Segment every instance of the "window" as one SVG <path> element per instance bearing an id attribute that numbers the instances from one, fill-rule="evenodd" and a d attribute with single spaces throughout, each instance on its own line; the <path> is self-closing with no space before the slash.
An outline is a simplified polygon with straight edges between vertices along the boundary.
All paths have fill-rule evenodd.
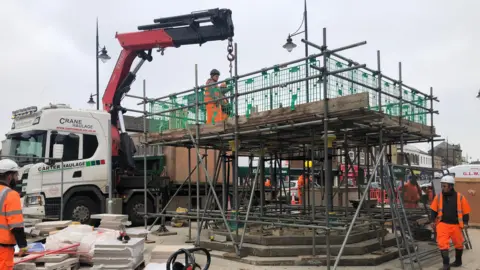
<path id="1" fill-rule="evenodd" d="M 42 157 L 44 153 L 44 148 L 45 144 L 44 140 L 46 133 L 45 131 L 28 131 L 26 132 L 13 134 L 11 135 L 7 135 L 7 139 L 11 141 L 10 149 L 4 149 L 7 155 L 17 156 L 21 156 Z"/>
<path id="2" fill-rule="evenodd" d="M 92 157 L 95 153 L 98 147 L 98 141 L 96 136 L 94 135 L 88 135 L 84 134 L 83 137 L 83 159 L 88 159 Z"/>
<path id="3" fill-rule="evenodd" d="M 353 151 L 349 151 L 348 154 L 349 154 L 350 162 L 354 162 L 355 158 L 355 152 Z"/>
<path id="4" fill-rule="evenodd" d="M 15 156 L 16 161 L 22 166 L 26 164 L 39 162 L 39 158 L 44 157 L 45 153 L 45 147 L 46 143 L 47 131 L 35 130 L 12 134 L 7 135 L 7 140 L 5 141 L 5 145 L 3 145 L 3 154 L 6 155 Z"/>
<path id="5" fill-rule="evenodd" d="M 361 165 L 365 165 L 366 164 L 365 161 L 365 154 L 362 150 L 362 152 L 360 152 L 360 163 Z"/>
<path id="6" fill-rule="evenodd" d="M 52 133 L 50 137 L 50 155 L 49 153 L 50 158 L 53 158 L 53 147 L 55 143 L 58 144 L 63 144 L 64 146 L 63 161 L 67 161 L 78 160 L 79 150 L 79 136 L 75 134 L 71 133 L 68 135 L 60 134 L 56 133 Z"/>

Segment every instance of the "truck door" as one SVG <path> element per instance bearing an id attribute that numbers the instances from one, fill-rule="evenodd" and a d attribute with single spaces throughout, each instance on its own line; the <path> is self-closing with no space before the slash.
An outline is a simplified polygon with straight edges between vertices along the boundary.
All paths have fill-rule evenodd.
<path id="1" fill-rule="evenodd" d="M 46 166 L 42 171 L 42 191 L 45 195 L 46 204 L 45 207 L 46 216 L 58 216 L 60 209 L 60 203 L 62 192 L 62 177 L 63 179 L 63 193 L 76 182 L 82 182 L 83 178 L 79 160 L 82 156 L 82 141 L 80 135 L 73 133 L 53 131 L 49 133 L 47 147 L 48 157 L 53 159 L 53 144 L 63 144 L 64 148 L 63 161 L 63 170 L 60 162 L 57 161 L 53 163 L 53 166 Z"/>

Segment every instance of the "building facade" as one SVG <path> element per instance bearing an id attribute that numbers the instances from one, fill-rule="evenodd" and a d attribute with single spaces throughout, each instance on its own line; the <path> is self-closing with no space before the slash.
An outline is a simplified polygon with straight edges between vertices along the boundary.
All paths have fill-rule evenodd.
<path id="1" fill-rule="evenodd" d="M 462 160 L 463 160 L 462 155 L 462 150 L 460 144 L 450 144 L 446 142 L 442 142 L 440 143 L 434 147 L 434 155 L 442 158 L 442 166 L 447 167 L 458 165 L 463 163 Z M 429 154 L 431 154 L 431 150 L 430 149 Z"/>

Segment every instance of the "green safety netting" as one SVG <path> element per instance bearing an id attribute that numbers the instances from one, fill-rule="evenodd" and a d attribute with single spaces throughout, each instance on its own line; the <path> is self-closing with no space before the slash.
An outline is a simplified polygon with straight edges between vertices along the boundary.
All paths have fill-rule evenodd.
<path id="1" fill-rule="evenodd" d="M 319 79 L 309 80 L 308 95 L 307 100 L 306 81 L 299 81 L 307 76 L 314 76 L 320 73 L 309 65 L 319 66 L 320 62 L 316 59 L 310 59 L 308 66 L 304 64 L 282 68 L 278 67 L 264 71 L 260 74 L 238 81 L 238 94 L 256 91 L 238 97 L 238 114 L 248 117 L 255 112 L 260 112 L 285 107 L 295 110 L 295 105 L 322 100 L 324 96 L 323 91 L 323 82 Z M 149 113 L 158 115 L 150 116 L 150 131 L 157 131 L 184 128 L 188 125 L 196 122 L 195 108 L 197 92 L 192 91 L 186 94 L 178 95 L 172 95 L 167 99 L 149 103 Z M 403 99 L 412 102 L 415 106 L 404 102 L 400 109 L 400 87 L 393 82 L 382 78 L 382 91 L 392 95 L 381 94 L 381 106 L 383 111 L 389 115 L 399 116 L 401 108 L 403 118 L 416 123 L 427 124 L 427 111 L 419 107 L 427 108 L 427 100 L 424 95 L 406 88 L 401 88 Z M 369 109 L 379 111 L 379 98 L 377 92 L 361 85 L 356 84 L 330 74 L 327 78 L 327 97 L 332 98 L 365 92 L 369 92 Z M 210 96 L 227 97 L 227 105 L 217 100 L 217 104 L 222 104 L 222 111 L 230 116 L 235 114 L 234 110 L 235 106 L 233 97 L 234 89 L 233 81 L 228 81 L 226 87 L 209 89 Z M 338 75 L 371 87 L 378 88 L 378 77 L 365 69 L 359 69 L 340 73 Z M 347 62 L 333 58 L 327 58 L 327 65 L 329 72 L 349 67 Z M 199 123 L 207 122 L 206 105 L 199 105 Z M 200 89 L 198 95 L 200 102 L 204 102 L 206 89 Z M 212 125 L 214 123 L 215 113 L 212 117 Z M 187 106 L 191 107 L 177 110 Z"/>

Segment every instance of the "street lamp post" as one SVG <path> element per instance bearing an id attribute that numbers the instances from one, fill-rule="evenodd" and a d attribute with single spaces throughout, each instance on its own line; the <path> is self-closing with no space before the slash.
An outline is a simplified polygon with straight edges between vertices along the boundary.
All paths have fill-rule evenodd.
<path id="1" fill-rule="evenodd" d="M 98 19 L 97 17 L 96 24 L 96 54 L 95 52 L 96 58 L 96 93 L 95 95 L 91 94 L 90 99 L 87 103 L 92 104 L 93 100 L 93 96 L 97 96 L 96 97 L 97 110 L 99 110 L 99 103 L 100 105 L 99 98 L 99 60 L 100 60 L 104 63 L 106 63 L 111 57 L 109 56 L 105 46 L 100 50 L 99 39 L 98 23 Z"/>
<path id="2" fill-rule="evenodd" d="M 304 38 L 307 42 L 308 40 L 308 31 L 307 10 L 307 0 L 304 0 L 304 9 L 302 22 L 299 28 L 293 34 L 289 34 L 287 38 L 286 43 L 282 46 L 290 53 L 293 49 L 297 47 L 297 45 L 293 42 L 292 37 L 300 34 L 304 33 Z M 309 100 L 309 82 L 307 79 L 306 86 L 306 101 L 308 104 Z M 307 58 L 305 61 L 305 75 L 307 78 L 309 73 L 308 70 L 309 61 Z M 308 45 L 309 44 L 305 43 L 305 57 L 308 57 L 309 53 L 308 49 Z M 298 31 L 301 29 L 302 25 L 304 26 L 304 30 L 302 31 Z"/>
<path id="3" fill-rule="evenodd" d="M 89 99 L 87 103 L 88 104 L 92 106 L 92 108 L 94 104 L 97 104 L 97 110 L 99 109 L 98 106 L 98 102 L 96 103 L 93 98 L 95 96 L 97 96 L 97 94 L 91 94 Z"/>

